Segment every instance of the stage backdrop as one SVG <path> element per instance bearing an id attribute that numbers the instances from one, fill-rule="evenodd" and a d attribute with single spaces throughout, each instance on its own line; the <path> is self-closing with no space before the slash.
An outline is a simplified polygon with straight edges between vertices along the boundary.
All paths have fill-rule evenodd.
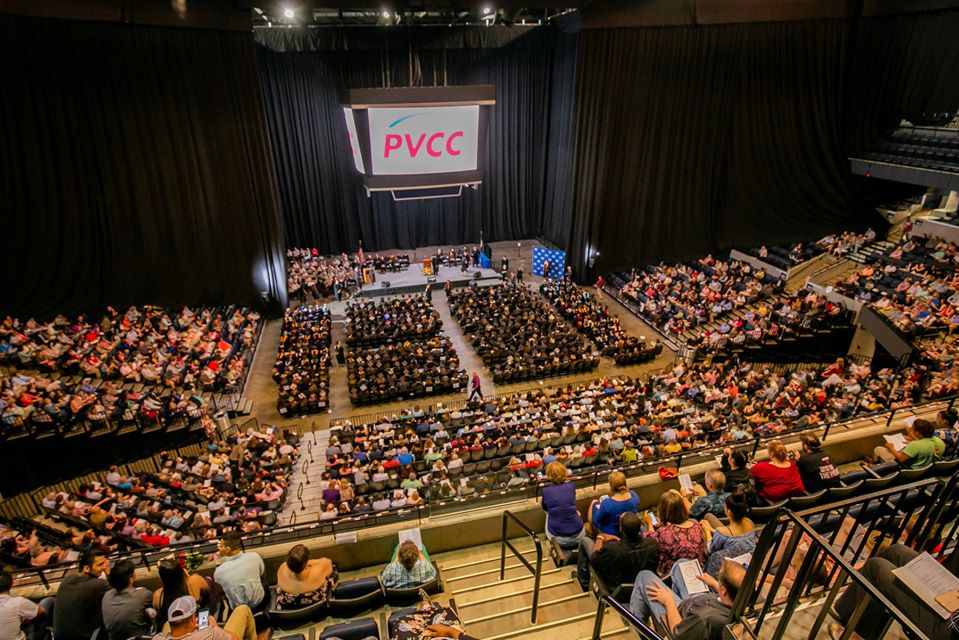
<path id="1" fill-rule="evenodd" d="M 582 276 L 588 251 L 601 251 L 596 272 L 667 260 L 688 259 L 731 246 L 749 246 L 817 237 L 838 229 L 860 227 L 879 219 L 850 187 L 841 127 L 847 22 L 840 19 L 796 22 L 617 29 L 583 29 L 579 44 L 574 192 L 575 202 L 570 216 L 560 209 L 544 223 L 544 235 L 566 250 L 577 275 Z"/>
<path id="2" fill-rule="evenodd" d="M 257 30 L 259 72 L 276 175 L 276 190 L 285 225 L 288 247 L 317 247 L 322 254 L 356 250 L 360 239 L 367 250 L 478 242 L 481 230 L 486 241 L 532 237 L 538 233 L 546 208 L 554 206 L 556 184 L 568 188 L 571 158 L 572 68 L 576 37 L 552 28 L 535 29 L 516 27 L 467 28 L 292 29 Z M 484 183 L 476 190 L 466 190 L 460 198 L 395 203 L 389 194 L 374 194 L 368 198 L 352 165 L 341 106 L 348 88 L 402 86 L 486 84 L 496 85 L 496 104 L 491 110 Z"/>
<path id="3" fill-rule="evenodd" d="M 18 18 L 0 16 L 0 54 L 7 64 L 0 99 L 0 197 L 4 238 L 0 310 L 22 315 L 64 313 L 135 303 L 170 304 L 256 303 L 262 290 L 285 302 L 285 270 L 280 225 L 273 199 L 273 183 L 261 102 L 255 78 L 254 44 L 248 32 L 229 32 Z"/>

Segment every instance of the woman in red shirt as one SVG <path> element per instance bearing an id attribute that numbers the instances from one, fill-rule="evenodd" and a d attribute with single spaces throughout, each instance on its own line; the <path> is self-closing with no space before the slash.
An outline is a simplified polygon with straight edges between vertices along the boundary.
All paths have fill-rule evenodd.
<path id="1" fill-rule="evenodd" d="M 766 448 L 769 455 L 769 460 L 754 464 L 750 469 L 756 483 L 758 495 L 769 502 L 774 503 L 791 497 L 804 495 L 805 489 L 798 468 L 794 462 L 788 459 L 786 448 L 780 441 L 769 441 Z"/>

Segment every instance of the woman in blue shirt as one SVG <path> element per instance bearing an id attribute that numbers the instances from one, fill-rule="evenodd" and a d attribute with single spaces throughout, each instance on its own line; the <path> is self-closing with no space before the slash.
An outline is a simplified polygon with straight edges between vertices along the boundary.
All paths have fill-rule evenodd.
<path id="1" fill-rule="evenodd" d="M 609 495 L 592 503 L 590 509 L 590 521 L 597 532 L 620 537 L 619 520 L 622 514 L 628 512 L 635 512 L 639 510 L 640 502 L 636 493 L 626 488 L 626 476 L 621 472 L 615 471 L 610 473 L 608 481 L 610 486 Z"/>

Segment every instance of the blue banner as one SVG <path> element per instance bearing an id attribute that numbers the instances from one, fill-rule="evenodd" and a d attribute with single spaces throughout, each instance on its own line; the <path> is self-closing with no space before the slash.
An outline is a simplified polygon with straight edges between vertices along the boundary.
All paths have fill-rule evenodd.
<path id="1" fill-rule="evenodd" d="M 565 264 L 565 251 L 549 249 L 537 246 L 533 246 L 532 267 L 533 275 L 537 275 L 554 279 L 562 279 L 564 276 Z M 548 260 L 549 273 L 544 274 L 543 272 Z"/>

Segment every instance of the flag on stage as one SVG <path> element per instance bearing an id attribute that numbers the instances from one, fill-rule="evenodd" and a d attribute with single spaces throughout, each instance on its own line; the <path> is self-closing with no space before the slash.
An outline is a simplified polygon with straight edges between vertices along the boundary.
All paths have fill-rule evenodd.
<path id="1" fill-rule="evenodd" d="M 365 264 L 365 258 L 361 242 L 357 253 L 357 259 L 359 264 L 361 265 Z"/>
<path id="2" fill-rule="evenodd" d="M 532 267 L 533 274 L 554 279 L 562 279 L 564 276 L 565 264 L 565 251 L 549 249 L 543 247 L 533 246 Z M 542 272 L 548 260 L 549 266 L 549 273 L 545 274 Z"/>

